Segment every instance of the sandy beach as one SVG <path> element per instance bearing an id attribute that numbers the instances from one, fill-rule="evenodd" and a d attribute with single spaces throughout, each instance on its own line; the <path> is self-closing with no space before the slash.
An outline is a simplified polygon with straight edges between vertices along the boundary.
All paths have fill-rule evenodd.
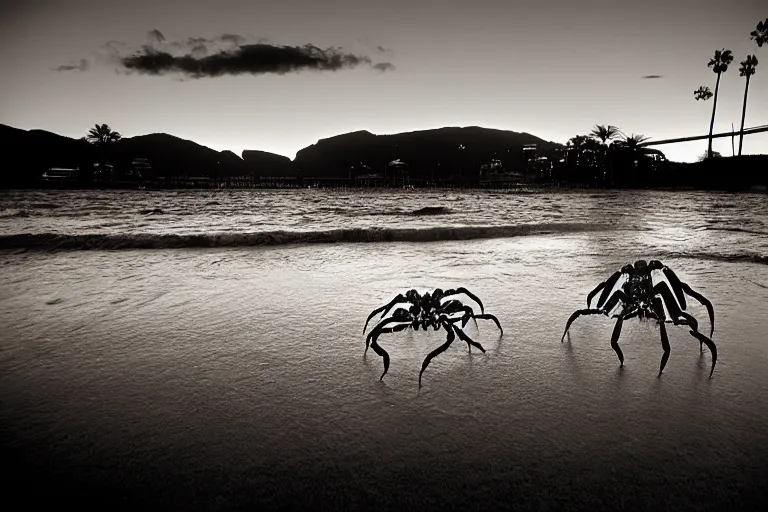
<path id="1" fill-rule="evenodd" d="M 712 379 L 708 379 L 711 357 L 683 328 L 670 328 L 672 354 L 663 376 L 656 378 L 662 352 L 657 329 L 651 322 L 627 321 L 621 340 L 626 360 L 622 371 L 608 341 L 614 324 L 605 317 L 582 318 L 572 327 L 570 341 L 559 342 L 566 319 L 596 284 L 625 262 L 601 236 L 589 233 L 456 242 L 311 245 L 256 249 L 105 251 L 7 254 L 2 267 L 1 354 L 3 459 L 12 476 L 8 488 L 28 505 L 75 503 L 84 508 L 217 510 L 242 507 L 338 509 L 440 507 L 455 509 L 585 509 L 597 506 L 631 510 L 747 508 L 764 501 L 768 450 L 767 374 L 768 267 L 755 263 L 682 258 L 665 262 L 714 303 L 719 360 Z M 386 335 L 381 342 L 393 358 L 390 371 L 381 383 L 382 359 L 364 351 L 363 322 L 370 311 L 410 287 L 426 289 L 463 285 L 471 289 L 505 327 L 502 339 L 490 321 L 466 329 L 487 350 L 485 355 L 457 343 L 430 364 L 418 389 L 418 372 L 425 355 L 444 341 L 444 332 L 408 332 Z M 704 308 L 694 303 L 688 310 L 707 324 Z M 21 483 L 31 484 L 34 494 L 21 491 Z"/>

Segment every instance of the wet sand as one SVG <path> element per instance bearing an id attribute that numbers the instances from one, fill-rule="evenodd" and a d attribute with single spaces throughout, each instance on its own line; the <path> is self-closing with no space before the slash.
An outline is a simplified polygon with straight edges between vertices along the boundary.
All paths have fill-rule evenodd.
<path id="1" fill-rule="evenodd" d="M 604 317 L 581 318 L 572 327 L 570 341 L 559 342 L 566 319 L 595 284 L 625 262 L 622 253 L 590 251 L 593 234 L 524 237 L 471 242 L 405 243 L 244 249 L 31 253 L 6 256 L 0 288 L 2 461 L 8 475 L 6 497 L 28 506 L 76 504 L 79 508 L 209 510 L 241 508 L 384 509 L 543 509 L 712 510 L 754 508 L 768 499 L 768 407 L 766 320 L 768 316 L 768 266 L 684 258 L 666 262 L 715 304 L 719 360 L 712 379 L 708 379 L 711 358 L 683 328 L 670 328 L 672 353 L 663 377 L 656 377 L 662 352 L 657 329 L 651 322 L 627 321 L 621 340 L 627 365 L 622 371 L 608 341 L 614 324 Z M 408 287 L 459 286 L 468 286 L 504 324 L 503 338 L 490 321 L 466 329 L 488 352 L 471 352 L 458 342 L 431 363 L 418 389 L 418 372 L 425 355 L 445 340 L 442 332 L 408 332 L 388 335 L 380 340 L 393 358 L 390 371 L 381 383 L 382 359 L 365 349 L 361 329 L 368 313 Z M 689 309 L 706 325 L 705 308 L 693 304 Z"/>

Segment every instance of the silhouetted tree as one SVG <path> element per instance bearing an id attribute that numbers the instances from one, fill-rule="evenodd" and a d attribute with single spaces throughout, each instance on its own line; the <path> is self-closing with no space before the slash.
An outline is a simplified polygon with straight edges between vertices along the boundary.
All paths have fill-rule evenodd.
<path id="1" fill-rule="evenodd" d="M 723 49 L 724 50 L 716 50 L 713 58 L 708 63 L 708 65 L 717 75 L 716 87 L 714 95 L 714 101 L 709 133 L 708 150 L 708 154 L 711 154 L 712 150 L 712 135 L 714 127 L 715 115 L 721 74 L 727 71 L 729 64 L 734 60 L 731 51 Z"/>
<path id="2" fill-rule="evenodd" d="M 619 136 L 621 132 L 616 126 L 610 125 L 596 125 L 590 133 L 590 136 L 600 141 L 602 144 L 600 148 L 600 167 L 602 167 L 604 176 L 608 176 L 609 181 L 613 181 L 613 177 L 612 160 L 607 157 L 610 149 L 609 142 Z M 606 171 L 606 162 L 609 162 L 610 169 Z"/>
<path id="3" fill-rule="evenodd" d="M 701 86 L 696 90 L 694 92 L 694 96 L 697 101 L 701 100 L 706 101 L 712 98 L 713 95 L 709 87 L 705 86 Z"/>
<path id="4" fill-rule="evenodd" d="M 641 134 L 631 134 L 633 135 L 625 136 L 624 140 L 617 141 L 617 144 L 634 150 L 638 149 L 640 144 L 650 139 Z"/>
<path id="5" fill-rule="evenodd" d="M 741 123 L 739 142 L 739 148 L 738 155 L 741 156 L 742 150 L 744 124 L 747 104 L 747 100 L 750 78 L 755 73 L 758 62 L 755 56 L 751 55 L 748 55 L 745 61 L 740 62 L 741 66 L 739 70 L 741 76 L 746 77 L 745 94 L 744 92 L 743 109 Z"/>
<path id="6" fill-rule="evenodd" d="M 751 32 L 750 39 L 755 41 L 758 47 L 762 47 L 764 43 L 768 42 L 768 18 L 765 19 L 767 20 L 758 22 L 756 30 Z"/>
<path id="7" fill-rule="evenodd" d="M 722 156 L 719 152 L 715 151 L 708 151 L 704 153 L 698 158 L 698 162 L 702 162 L 708 159 L 708 156 L 711 152 L 711 158 L 721 158 Z"/>
<path id="8" fill-rule="evenodd" d="M 602 154 L 603 145 L 599 142 L 588 135 L 578 135 L 573 137 L 567 142 L 566 146 L 575 156 L 575 161 L 571 160 L 569 163 L 578 169 L 578 181 L 600 181 L 601 179 L 597 172 L 599 167 L 598 157 Z"/>
<path id="9" fill-rule="evenodd" d="M 611 125 L 596 125 L 590 133 L 592 137 L 600 140 L 604 144 L 608 144 L 608 142 L 612 140 L 621 135 L 621 131 L 615 126 Z"/>
<path id="10" fill-rule="evenodd" d="M 90 129 L 86 138 L 87 141 L 98 146 L 103 146 L 121 139 L 121 134 L 113 130 L 106 124 L 100 125 L 96 124 L 95 127 Z"/>
<path id="11" fill-rule="evenodd" d="M 112 180 L 111 167 L 106 162 L 109 158 L 108 153 L 111 145 L 121 139 L 121 134 L 112 130 L 107 124 L 97 125 L 90 129 L 84 139 L 97 147 L 98 162 L 94 165 L 93 172 L 82 178 L 87 182 L 97 177 L 103 178 L 103 172 L 110 176 L 106 179 Z"/>

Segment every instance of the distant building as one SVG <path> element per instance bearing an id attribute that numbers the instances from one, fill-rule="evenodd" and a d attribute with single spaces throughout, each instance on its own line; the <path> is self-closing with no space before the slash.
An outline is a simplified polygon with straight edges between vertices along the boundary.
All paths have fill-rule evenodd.
<path id="1" fill-rule="evenodd" d="M 131 163 L 131 167 L 127 170 L 126 175 L 127 177 L 139 179 L 145 178 L 149 176 L 152 170 L 152 166 L 150 161 L 145 158 L 134 158 Z"/>
<path id="2" fill-rule="evenodd" d="M 73 182 L 78 180 L 79 174 L 79 168 L 67 168 L 51 167 L 41 175 L 41 179 L 46 182 Z"/>
<path id="3" fill-rule="evenodd" d="M 99 182 L 109 182 L 113 181 L 114 177 L 114 167 L 110 164 L 98 162 L 93 164 L 93 169 L 92 174 L 94 181 Z"/>
<path id="4" fill-rule="evenodd" d="M 522 151 L 522 159 L 524 163 L 526 163 L 536 159 L 538 157 L 537 146 L 536 144 L 528 144 L 523 146 Z"/>

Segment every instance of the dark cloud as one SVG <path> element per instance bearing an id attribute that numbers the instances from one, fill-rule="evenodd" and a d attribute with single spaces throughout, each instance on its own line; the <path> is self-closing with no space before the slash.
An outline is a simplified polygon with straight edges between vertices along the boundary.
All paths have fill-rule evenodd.
<path id="1" fill-rule="evenodd" d="M 84 71 L 88 70 L 90 66 L 90 62 L 86 59 L 80 59 L 79 63 L 75 64 L 57 66 L 56 71 Z"/>
<path id="2" fill-rule="evenodd" d="M 380 45 L 379 44 L 376 48 L 377 51 L 381 53 L 390 53 L 391 51 L 391 50 Z"/>
<path id="3" fill-rule="evenodd" d="M 642 76 L 641 79 L 659 79 L 664 77 L 661 75 L 644 75 L 646 76 Z"/>
<path id="4" fill-rule="evenodd" d="M 247 38 L 236 34 L 224 34 L 217 39 L 221 40 L 223 42 L 239 46 L 247 42 Z"/>
<path id="5" fill-rule="evenodd" d="M 382 62 L 384 63 L 377 63 L 372 66 L 375 70 L 382 72 L 391 71 L 395 69 L 395 67 L 392 63 L 386 62 Z"/>
<path id="6" fill-rule="evenodd" d="M 192 47 L 190 51 L 192 56 L 196 58 L 202 58 L 208 54 L 208 47 L 204 44 L 200 43 Z"/>
<path id="7" fill-rule="evenodd" d="M 151 43 L 161 43 L 165 41 L 165 37 L 159 30 L 155 29 L 153 29 L 147 33 L 147 38 L 150 42 Z"/>
<path id="8" fill-rule="evenodd" d="M 369 66 L 381 71 L 388 70 L 393 67 L 390 63 L 373 64 L 369 57 L 345 53 L 337 48 L 321 49 L 310 44 L 302 47 L 281 46 L 263 43 L 238 46 L 231 50 L 221 50 L 209 55 L 199 57 L 192 54 L 177 56 L 150 46 L 144 46 L 141 51 L 120 60 L 123 67 L 131 71 L 154 75 L 179 74 L 193 78 L 212 77 L 247 74 L 283 74 L 307 70 L 320 71 L 335 71 L 363 66 Z"/>
<path id="9" fill-rule="evenodd" d="M 374 63 L 370 57 L 346 52 L 339 48 L 322 49 L 310 44 L 302 46 L 286 46 L 274 44 L 265 40 L 233 34 L 224 34 L 213 38 L 191 37 L 181 40 L 169 40 L 156 28 L 147 33 L 147 43 L 134 53 L 128 53 L 127 44 L 113 40 L 102 46 L 96 60 L 116 67 L 115 72 L 123 71 L 153 75 L 174 75 L 178 78 L 196 78 L 240 75 L 245 74 L 282 74 L 306 71 L 336 71 L 360 67 L 369 67 L 380 72 L 395 70 L 394 65 L 388 62 Z M 89 67 L 89 62 L 83 58 L 80 63 L 60 66 L 59 71 L 77 70 L 84 71 Z"/>

